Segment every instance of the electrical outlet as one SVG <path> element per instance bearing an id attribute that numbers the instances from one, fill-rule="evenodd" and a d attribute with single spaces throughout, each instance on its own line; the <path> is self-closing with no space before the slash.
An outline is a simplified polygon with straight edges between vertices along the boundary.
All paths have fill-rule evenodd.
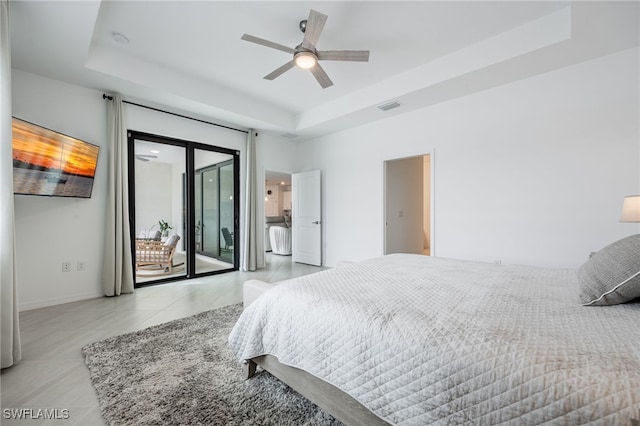
<path id="1" fill-rule="evenodd" d="M 71 270 L 71 262 L 63 262 L 62 265 L 62 271 L 65 272 L 70 272 Z"/>
<path id="2" fill-rule="evenodd" d="M 77 264 L 77 271 L 85 271 L 86 267 L 86 262 L 84 261 L 78 261 Z"/>

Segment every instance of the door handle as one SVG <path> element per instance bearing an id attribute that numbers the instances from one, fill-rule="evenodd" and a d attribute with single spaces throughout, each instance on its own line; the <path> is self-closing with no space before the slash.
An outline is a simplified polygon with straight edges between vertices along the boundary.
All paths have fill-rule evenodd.
<path id="1" fill-rule="evenodd" d="M 315 221 L 313 222 L 311 223 L 313 224 L 320 224 L 320 221 Z"/>

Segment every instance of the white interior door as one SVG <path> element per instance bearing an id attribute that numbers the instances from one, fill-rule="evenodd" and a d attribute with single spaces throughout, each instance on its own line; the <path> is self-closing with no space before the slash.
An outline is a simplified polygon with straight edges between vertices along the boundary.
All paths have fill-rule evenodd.
<path id="1" fill-rule="evenodd" d="M 322 232 L 321 209 L 321 172 L 317 170 L 303 173 L 296 173 L 292 175 L 292 260 L 296 262 L 320 266 L 322 262 L 322 249 L 321 236 Z"/>

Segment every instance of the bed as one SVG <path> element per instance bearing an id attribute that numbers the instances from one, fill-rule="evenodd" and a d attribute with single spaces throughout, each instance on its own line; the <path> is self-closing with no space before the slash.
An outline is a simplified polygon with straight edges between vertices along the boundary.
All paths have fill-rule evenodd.
<path id="1" fill-rule="evenodd" d="M 348 424 L 386 424 L 409 425 L 444 424 L 634 424 L 640 413 L 640 304 L 633 300 L 608 306 L 588 306 L 577 298 L 582 290 L 576 270 L 512 266 L 399 254 L 348 264 L 278 284 L 245 309 L 228 338 L 231 349 L 252 375 L 257 363 Z"/>

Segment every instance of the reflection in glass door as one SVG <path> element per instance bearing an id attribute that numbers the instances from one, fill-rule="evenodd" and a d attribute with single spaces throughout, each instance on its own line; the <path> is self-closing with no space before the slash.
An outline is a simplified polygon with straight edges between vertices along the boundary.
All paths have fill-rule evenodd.
<path id="1" fill-rule="evenodd" d="M 196 247 L 196 258 L 195 267 L 196 273 L 200 273 L 233 267 L 235 259 L 234 244 L 235 217 L 234 188 L 235 177 L 233 156 L 226 154 L 195 150 L 194 162 L 198 168 L 194 171 L 195 189 L 194 197 L 195 201 Z"/>
<path id="2" fill-rule="evenodd" d="M 201 215 L 203 224 L 201 253 L 211 257 L 219 257 L 219 231 L 220 227 L 219 218 L 219 193 L 218 170 L 216 166 L 201 172 L 202 185 L 201 186 L 201 194 L 196 194 L 196 199 L 200 198 L 202 207 Z"/>
<path id="3" fill-rule="evenodd" d="M 230 161 L 222 165 L 219 169 L 220 191 L 220 219 L 221 233 L 223 240 L 220 245 L 220 258 L 225 261 L 230 263 L 234 263 L 234 197 L 234 173 L 233 162 Z"/>

